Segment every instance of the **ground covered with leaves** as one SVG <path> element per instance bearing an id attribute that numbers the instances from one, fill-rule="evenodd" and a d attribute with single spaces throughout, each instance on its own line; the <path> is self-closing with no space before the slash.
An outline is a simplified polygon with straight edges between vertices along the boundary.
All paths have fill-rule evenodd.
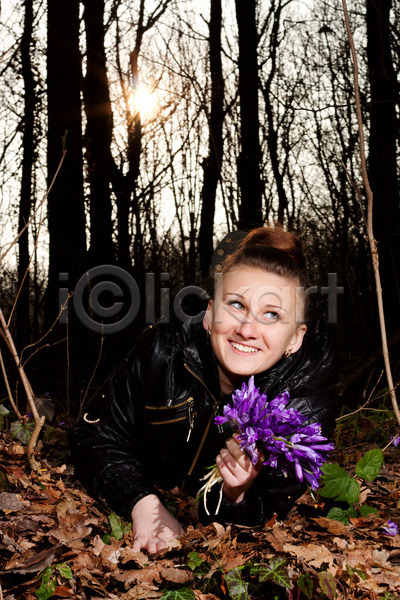
<path id="1" fill-rule="evenodd" d="M 0 473 L 0 600 L 44 600 L 51 598 L 130 600 L 161 598 L 165 600 L 260 599 L 380 599 L 389 600 L 400 599 L 400 535 L 389 536 L 382 533 L 389 520 L 399 525 L 400 475 L 399 463 L 400 447 L 389 446 L 384 453 L 384 465 L 378 465 L 379 474 L 368 481 L 359 476 L 372 466 L 364 463 L 355 471 L 355 465 L 372 446 L 348 445 L 346 452 L 338 450 L 329 459 L 336 464 L 333 470 L 345 497 L 345 491 L 354 494 L 354 481 L 360 487 L 350 503 L 306 494 L 296 504 L 284 522 L 273 520 L 259 528 L 212 524 L 206 527 L 198 523 L 195 503 L 175 490 L 169 495 L 169 506 L 186 526 L 186 534 L 167 550 L 156 556 L 133 551 L 130 526 L 114 515 L 100 502 L 93 500 L 73 477 L 72 467 L 59 460 L 60 431 L 38 454 L 43 468 L 36 474 L 28 468 L 25 447 L 8 433 L 2 433 L 0 439 L 1 464 Z M 376 461 L 376 453 L 371 453 L 371 460 Z"/>

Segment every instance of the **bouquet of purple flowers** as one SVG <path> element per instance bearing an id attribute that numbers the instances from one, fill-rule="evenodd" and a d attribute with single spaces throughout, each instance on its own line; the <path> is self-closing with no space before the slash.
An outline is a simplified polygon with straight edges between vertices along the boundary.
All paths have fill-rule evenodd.
<path id="1" fill-rule="evenodd" d="M 318 486 L 318 480 L 321 474 L 321 466 L 326 460 L 326 453 L 334 448 L 333 443 L 327 443 L 327 438 L 321 435 L 321 423 L 304 424 L 306 420 L 300 412 L 292 408 L 287 409 L 286 406 L 289 401 L 289 392 L 283 392 L 268 403 L 266 394 L 261 393 L 254 383 L 254 375 L 249 380 L 248 386 L 243 382 L 241 390 L 235 390 L 232 395 L 232 404 L 226 404 L 223 409 L 223 416 L 215 416 L 215 422 L 220 425 L 229 422 L 237 434 L 241 449 L 248 453 L 254 466 L 258 461 L 260 452 L 264 459 L 263 464 L 286 474 L 293 470 L 300 483 L 304 480 L 315 490 Z M 206 496 L 213 484 L 223 482 L 216 465 L 204 478 L 208 480 L 198 492 L 204 492 L 204 504 L 207 514 Z M 215 514 L 217 514 L 222 500 L 222 484 L 219 501 Z"/>

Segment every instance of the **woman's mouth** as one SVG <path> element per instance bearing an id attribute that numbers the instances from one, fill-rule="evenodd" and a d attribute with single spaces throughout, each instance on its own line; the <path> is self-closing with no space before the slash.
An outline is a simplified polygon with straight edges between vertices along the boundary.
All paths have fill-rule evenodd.
<path id="1" fill-rule="evenodd" d="M 249 354 L 253 354 L 259 351 L 259 349 L 254 347 L 241 344 L 230 340 L 229 342 L 234 350 L 238 352 Z"/>

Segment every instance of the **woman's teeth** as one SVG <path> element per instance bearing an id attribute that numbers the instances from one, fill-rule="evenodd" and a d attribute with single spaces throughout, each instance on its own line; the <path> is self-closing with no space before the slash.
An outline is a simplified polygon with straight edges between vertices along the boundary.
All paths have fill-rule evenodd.
<path id="1" fill-rule="evenodd" d="M 244 346 L 241 344 L 234 342 L 230 341 L 232 342 L 230 342 L 233 347 L 239 351 L 244 352 L 250 353 L 254 353 L 258 351 L 258 349 L 253 347 L 248 346 Z"/>

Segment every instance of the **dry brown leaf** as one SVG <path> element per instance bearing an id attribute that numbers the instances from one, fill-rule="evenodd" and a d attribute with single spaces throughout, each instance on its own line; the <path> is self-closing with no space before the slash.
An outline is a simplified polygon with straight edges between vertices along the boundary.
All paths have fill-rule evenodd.
<path id="1" fill-rule="evenodd" d="M 204 594 L 200 592 L 202 591 L 194 589 L 196 590 L 193 590 L 196 600 L 219 600 L 219 598 L 213 594 L 209 593 L 210 594 Z"/>
<path id="2" fill-rule="evenodd" d="M 67 496 L 62 499 L 57 505 L 56 510 L 58 521 L 60 524 L 64 524 L 67 518 L 67 515 L 77 512 L 78 504 L 71 496 Z"/>
<path id="3" fill-rule="evenodd" d="M 193 578 L 193 573 L 189 570 L 180 569 L 173 567 L 168 567 L 160 569 L 160 575 L 162 579 L 168 582 L 182 584 L 194 579 Z"/>
<path id="4" fill-rule="evenodd" d="M 311 567 L 319 568 L 323 563 L 327 563 L 331 566 L 334 561 L 334 556 L 326 546 L 314 544 L 302 544 L 298 545 L 290 544 L 284 544 L 283 550 L 292 554 L 294 554 L 299 558 L 305 560 Z"/>
<path id="5" fill-rule="evenodd" d="M 350 528 L 339 521 L 334 520 L 326 517 L 320 517 L 311 519 L 316 522 L 316 523 L 334 535 L 341 535 L 347 537 L 349 536 L 351 532 Z"/>
<path id="6" fill-rule="evenodd" d="M 49 535 L 51 536 L 60 542 L 68 544 L 75 548 L 79 548 L 83 547 L 82 539 L 89 536 L 92 530 L 91 528 L 77 525 L 79 526 L 72 528 L 64 527 L 54 528 L 49 531 Z"/>
<path id="7" fill-rule="evenodd" d="M 74 591 L 70 588 L 66 586 L 60 585 L 58 585 L 54 592 L 54 596 L 61 598 L 70 598 L 75 596 L 75 595 Z"/>
<path id="8" fill-rule="evenodd" d="M 215 522 L 212 524 L 217 533 L 217 536 L 208 537 L 203 545 L 207 546 L 212 549 L 214 549 L 225 539 L 230 537 L 231 527 L 229 524 L 225 529 L 220 523 Z"/>
<path id="9" fill-rule="evenodd" d="M 94 577 L 88 570 L 84 569 L 77 574 L 77 576 L 80 580 L 83 586 L 95 591 L 103 597 L 107 595 L 107 591 L 105 587 L 101 584 L 99 580 Z"/>
<path id="10" fill-rule="evenodd" d="M 85 568 L 92 573 L 97 566 L 99 561 L 88 551 L 83 551 L 78 554 L 73 560 L 71 567 L 74 572 L 78 572 Z"/>
<path id="11" fill-rule="evenodd" d="M 19 494 L 3 492 L 0 495 L 0 510 L 4 511 L 7 514 L 13 512 L 18 512 L 24 508 L 24 504 L 20 500 L 21 496 Z"/>
<path id="12" fill-rule="evenodd" d="M 133 586 L 129 591 L 120 597 L 124 600 L 144 600 L 158 598 L 162 596 L 164 593 L 154 586 L 137 584 L 137 585 Z"/>
<path id="13" fill-rule="evenodd" d="M 265 533 L 263 537 L 264 537 L 277 552 L 282 552 L 284 544 L 291 542 L 294 539 L 292 535 L 289 534 L 278 524 L 273 527 L 273 529 Z"/>
<path id="14" fill-rule="evenodd" d="M 219 562 L 223 569 L 226 571 L 236 568 L 245 564 L 247 559 L 244 555 L 236 552 L 231 548 L 224 552 L 219 560 Z"/>
<path id="15" fill-rule="evenodd" d="M 125 571 L 117 570 L 112 573 L 113 578 L 124 583 L 126 587 L 132 583 L 145 584 L 149 584 L 154 585 L 154 583 L 160 584 L 162 582 L 160 574 L 160 566 L 153 564 L 141 569 L 134 569 Z"/>
<path id="16" fill-rule="evenodd" d="M 149 559 L 148 555 L 142 552 L 138 552 L 134 551 L 132 547 L 128 546 L 124 548 L 123 547 L 120 559 L 122 564 L 126 564 L 131 561 L 135 562 L 139 566 L 143 568 L 145 565 L 149 563 Z"/>
<path id="17" fill-rule="evenodd" d="M 9 560 L 5 566 L 6 570 L 16 573 L 23 574 L 42 571 L 47 567 L 51 565 L 55 557 L 55 549 L 54 547 L 33 555 L 31 551 L 26 552 L 21 555 L 15 555 Z"/>

